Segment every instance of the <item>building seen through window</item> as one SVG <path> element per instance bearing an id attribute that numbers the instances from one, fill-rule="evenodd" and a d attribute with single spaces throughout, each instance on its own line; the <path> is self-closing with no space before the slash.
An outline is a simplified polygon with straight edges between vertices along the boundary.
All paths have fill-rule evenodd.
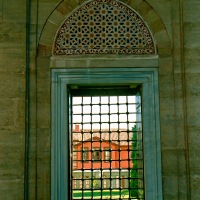
<path id="1" fill-rule="evenodd" d="M 82 160 L 84 161 L 88 161 L 89 157 L 88 158 L 89 152 L 87 147 L 85 147 L 84 149 L 83 147 L 82 156 L 83 154 Z"/>
<path id="2" fill-rule="evenodd" d="M 71 179 L 73 183 L 72 194 L 72 199 L 119 199 L 123 200 L 138 199 L 145 199 L 144 194 L 144 176 L 143 153 L 142 119 L 141 112 L 141 98 L 140 94 L 135 95 L 131 95 L 126 95 L 120 96 L 114 95 L 108 96 L 87 95 L 79 96 L 75 95 L 72 99 L 72 116 L 73 126 L 72 139 L 73 143 L 72 148 L 73 153 Z"/>
<path id="3" fill-rule="evenodd" d="M 100 148 L 96 147 L 97 148 L 93 148 L 92 151 L 92 160 L 95 161 L 100 161 L 101 155 Z"/>
<path id="4" fill-rule="evenodd" d="M 109 162 L 111 158 L 110 154 L 111 156 L 111 149 L 107 148 L 104 148 L 104 160 L 108 162 Z"/>

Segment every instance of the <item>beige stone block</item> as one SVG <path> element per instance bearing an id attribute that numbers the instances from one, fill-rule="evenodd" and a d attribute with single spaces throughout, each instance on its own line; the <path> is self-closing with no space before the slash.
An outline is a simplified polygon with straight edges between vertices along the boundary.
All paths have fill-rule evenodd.
<path id="1" fill-rule="evenodd" d="M 30 143 L 28 144 L 30 144 L 29 148 L 31 156 L 30 159 L 33 159 L 34 155 L 35 155 L 37 150 L 36 151 L 37 147 L 37 128 L 35 127 L 31 127 L 29 130 L 29 139 Z M 31 116 L 33 116 L 32 114 Z M 36 126 L 36 123 L 35 124 Z"/>
<path id="2" fill-rule="evenodd" d="M 23 179 L 24 173 L 24 168 L 23 163 L 24 165 L 23 158 L 24 152 L 21 152 L 21 156 L 16 153 L 13 153 L 7 152 L 4 150 L 5 151 L 0 151 L 6 155 L 2 158 L 0 158 L 0 170 L 1 168 L 0 175 L 0 180 L 16 180 Z M 13 150 L 14 152 L 14 149 Z"/>
<path id="3" fill-rule="evenodd" d="M 0 73 L 0 83 L 1 85 L 0 90 L 1 94 L 4 94 L 0 98 L 5 98 L 5 97 L 11 100 L 15 98 L 24 97 L 25 93 L 25 75 L 23 74 L 16 74 Z"/>
<path id="4" fill-rule="evenodd" d="M 25 127 L 25 105 L 24 98 L 22 99 L 17 98 L 11 99 L 5 98 L 1 98 L 0 101 L 0 111 L 1 109 L 0 116 L 0 126 L 3 127 L 10 127 L 21 128 Z"/>
<path id="5" fill-rule="evenodd" d="M 141 0 L 136 0 L 132 1 L 132 0 L 129 2 L 129 5 L 134 9 L 136 9 L 138 5 L 143 1 Z"/>
<path id="6" fill-rule="evenodd" d="M 57 10 L 65 16 L 69 15 L 72 11 L 73 9 L 70 7 L 68 5 L 66 1 L 62 2 L 57 8 Z"/>
<path id="7" fill-rule="evenodd" d="M 169 98 L 167 99 L 171 98 L 174 98 L 174 88 L 173 75 L 172 73 L 168 74 L 167 73 L 164 75 L 159 75 L 159 93 L 160 99 Z"/>
<path id="8" fill-rule="evenodd" d="M 6 54 L 2 53 L 4 54 L 0 54 L 0 74 L 1 78 L 7 78 L 7 82 L 6 80 L 3 85 L 8 83 L 9 79 L 14 78 L 16 79 L 20 77 L 25 78 L 25 67 L 26 69 L 25 57 L 24 55 Z M 15 76 L 16 77 L 11 77 L 13 76 Z M 16 81 L 15 84 L 17 84 Z"/>
<path id="9" fill-rule="evenodd" d="M 172 129 L 176 129 L 175 130 L 177 149 L 184 149 L 185 147 L 185 125 L 183 119 L 182 120 L 179 118 L 180 117 L 175 115 L 175 127 Z M 184 112 L 177 109 L 175 110 L 175 114 L 180 112 Z M 181 105 L 182 107 L 182 104 Z"/>
<path id="10" fill-rule="evenodd" d="M 174 73 L 174 93 L 175 91 L 174 96 L 176 99 L 176 100 L 183 99 L 183 74 L 181 73 Z"/>
<path id="11" fill-rule="evenodd" d="M 22 54 L 24 58 L 25 54 L 25 37 L 26 39 L 25 27 L 23 23 L 12 23 L 8 22 L 10 23 L 0 23 L 0 31 L 1 29 L 0 36 L 0 44 L 1 42 L 0 49 L 0 53 L 3 54 L 12 54 L 18 56 L 22 56 Z"/>
<path id="12" fill-rule="evenodd" d="M 169 34 L 169 37 L 171 37 L 171 24 L 172 16 L 173 12 L 171 11 L 175 6 L 175 10 L 177 14 L 177 10 L 178 10 L 175 4 L 177 4 L 176 1 L 162 0 L 148 0 L 147 2 L 150 4 L 153 9 L 157 14 L 158 17 L 159 15 L 159 21 L 163 23 L 167 30 Z M 159 27 L 159 24 L 158 25 Z"/>
<path id="13" fill-rule="evenodd" d="M 179 1 L 175 1 L 171 0 L 172 1 L 168 1 L 170 5 L 169 11 L 168 9 L 163 9 L 166 11 L 168 11 L 168 16 L 170 16 L 172 23 L 180 23 L 180 11 L 181 13 L 180 8 L 180 3 Z"/>
<path id="14" fill-rule="evenodd" d="M 60 4 L 57 9 L 57 10 L 63 14 L 65 16 L 69 15 L 72 11 L 78 7 L 79 7 L 84 3 L 88 1 L 86 0 L 75 0 L 77 1 L 71 0 L 67 0 L 69 1 L 65 1 Z"/>
<path id="15" fill-rule="evenodd" d="M 29 186 L 28 199 L 37 199 L 36 187 L 36 183 L 35 178 L 34 179 L 30 179 L 29 182 Z"/>
<path id="16" fill-rule="evenodd" d="M 178 198 L 178 189 L 177 191 L 178 185 L 178 177 L 176 176 L 163 176 L 162 180 L 163 192 L 163 199 L 169 200 L 167 199 L 173 200 L 177 200 Z"/>
<path id="17" fill-rule="evenodd" d="M 176 134 L 174 130 L 175 124 L 176 123 L 170 122 L 172 123 L 168 123 L 165 119 L 165 122 L 163 122 L 160 118 L 160 125 L 161 141 L 161 146 L 162 150 L 164 148 L 176 148 L 177 143 L 176 142 Z M 166 134 L 168 135 L 165 135 Z"/>
<path id="18" fill-rule="evenodd" d="M 38 50 L 38 54 L 41 56 L 46 56 L 50 57 L 52 54 L 52 46 L 42 45 L 44 44 L 39 44 Z"/>
<path id="19" fill-rule="evenodd" d="M 12 99 L 4 98 L 2 99 L 1 97 L 0 102 L 0 111 L 1 109 L 0 116 L 0 127 L 10 127 L 14 125 L 14 118 L 13 113 L 17 112 L 14 108 L 14 104 L 13 106 L 14 101 Z"/>
<path id="20" fill-rule="evenodd" d="M 173 97 L 169 98 L 161 98 L 160 96 L 160 112 L 164 117 L 165 115 L 166 120 L 173 120 L 174 118 L 174 101 Z"/>
<path id="21" fill-rule="evenodd" d="M 18 159 L 23 156 L 24 152 L 24 134 L 25 130 L 23 129 L 18 128 L 14 127 L 7 127 L 5 128 L 1 127 L 0 132 L 1 132 L 0 149 L 0 159 L 5 159 L 10 156 L 10 158 L 12 157 Z M 23 166 L 23 161 L 22 164 Z M 9 161 L 8 159 L 7 161 Z M 12 162 L 11 160 L 10 162 Z M 0 172 L 1 174 L 1 170 Z"/>
<path id="22" fill-rule="evenodd" d="M 154 31 L 154 35 L 158 49 L 158 55 L 162 56 L 161 57 L 165 56 L 165 57 L 167 56 L 171 56 L 171 51 L 172 47 L 171 46 L 171 42 L 169 38 L 169 36 L 163 26 L 162 24 L 159 28 L 157 27 L 155 27 L 155 31 L 153 27 L 157 24 L 152 24 L 154 25 L 150 27 L 152 27 Z"/>
<path id="23" fill-rule="evenodd" d="M 195 23 L 193 22 L 191 23 L 184 23 L 184 42 L 185 48 L 189 48 L 189 49 L 193 48 L 198 49 L 200 48 L 200 36 L 199 31 L 200 33 L 200 28 L 199 23 Z"/>
<path id="24" fill-rule="evenodd" d="M 170 125 L 174 127 L 175 123 L 175 117 L 174 108 L 175 110 L 174 105 L 174 100 L 173 98 L 169 99 L 171 98 L 160 98 L 160 105 L 159 103 L 160 107 L 159 109 L 160 113 L 160 121 L 161 127 L 169 126 Z M 175 130 L 172 130 L 174 131 L 169 133 L 170 135 L 174 135 Z"/>
<path id="25" fill-rule="evenodd" d="M 160 39 L 164 42 L 162 43 L 169 42 L 169 37 L 167 32 L 164 26 L 158 18 L 157 20 L 153 21 L 150 25 L 150 26 L 153 31 L 156 38 L 158 37 L 157 41 L 159 39 Z M 161 38 L 162 36 L 162 40 Z"/>
<path id="26" fill-rule="evenodd" d="M 38 152 L 37 162 L 38 168 L 37 174 L 38 179 L 37 182 L 38 190 L 38 194 L 37 192 L 38 199 L 50 199 L 50 152 Z"/>
<path id="27" fill-rule="evenodd" d="M 1 34 L 7 34 L 20 33 L 24 32 L 25 35 L 25 24 L 22 22 L 3 22 L 1 23 L 0 24 L 1 30 Z M 18 42 L 20 41 L 16 41 L 16 43 Z M 1 40 L 2 42 L 2 37 Z M 24 45 L 25 47 L 25 44 Z"/>
<path id="28" fill-rule="evenodd" d="M 175 51 L 174 49 L 174 54 L 176 54 L 173 58 L 173 69 L 175 74 L 181 74 L 183 69 L 182 66 L 183 68 L 181 57 L 181 50 L 180 49 L 176 49 Z"/>
<path id="29" fill-rule="evenodd" d="M 180 178 L 184 179 L 185 178 L 187 173 L 186 164 L 189 161 L 186 158 L 186 149 L 184 148 L 180 148 L 182 149 L 177 148 L 177 155 L 176 153 L 177 159 L 177 174 L 179 178 L 180 180 Z M 179 186 L 180 188 L 180 185 Z M 186 188 L 186 185 L 185 186 Z"/>
<path id="30" fill-rule="evenodd" d="M 200 189 L 200 177 L 198 173 L 197 175 L 193 175 L 189 178 L 191 178 L 190 182 L 191 180 L 191 199 L 197 200 L 195 199 L 200 199 L 200 191 L 199 193 Z"/>
<path id="31" fill-rule="evenodd" d="M 39 94 L 41 93 L 39 92 L 44 92 L 49 94 L 50 95 L 49 91 L 50 89 L 50 69 L 48 65 L 44 66 L 43 67 L 38 73 L 38 82 L 37 82 L 40 87 L 38 89 Z"/>
<path id="32" fill-rule="evenodd" d="M 50 57 L 48 56 L 39 56 L 37 60 L 38 71 L 42 73 L 45 72 L 45 73 L 49 73 L 50 71 Z"/>
<path id="33" fill-rule="evenodd" d="M 172 176 L 176 177 L 177 175 L 178 166 L 177 165 L 177 155 L 178 153 L 176 148 L 172 149 L 166 149 L 162 150 L 162 173 L 163 171 L 162 175 L 166 177 L 172 177 Z"/>
<path id="34" fill-rule="evenodd" d="M 173 62 L 172 57 L 168 56 L 167 57 L 163 57 L 159 58 L 159 73 L 160 77 L 162 75 L 167 75 L 167 74 L 171 75 L 173 71 Z"/>
<path id="35" fill-rule="evenodd" d="M 195 127 L 194 128 L 199 126 L 199 120 L 196 120 L 200 118 L 200 113 L 199 109 L 197 107 L 198 112 L 197 110 L 195 113 L 189 113 L 187 116 L 187 125 L 191 126 Z M 194 109 L 193 107 L 192 109 Z"/>
<path id="36" fill-rule="evenodd" d="M 35 25 L 39 26 L 37 28 L 41 26 L 42 27 L 43 27 L 45 23 L 48 19 L 52 12 L 60 2 L 59 0 L 42 0 L 36 1 L 38 0 L 32 0 L 31 3 L 31 25 Z M 41 30 L 40 27 L 39 30 Z"/>
<path id="37" fill-rule="evenodd" d="M 0 22 L 4 21 L 3 20 L 3 0 L 0 0 Z"/>
<path id="38" fill-rule="evenodd" d="M 34 181 L 37 171 L 36 173 L 37 168 L 36 170 L 37 165 L 36 167 L 37 163 L 37 155 L 36 151 L 29 151 L 29 161 L 28 159 L 29 167 L 29 179 L 31 183 L 32 181 L 32 183 L 36 181 L 35 179 Z M 30 141 L 31 143 L 31 140 Z"/>
<path id="39" fill-rule="evenodd" d="M 200 21 L 199 13 L 200 7 L 200 1 L 198 0 L 192 0 L 188 1 L 185 1 L 183 5 L 184 7 L 183 6 L 184 12 L 183 10 L 184 14 L 184 21 L 187 22 L 199 23 Z"/>
<path id="40" fill-rule="evenodd" d="M 7 1 L 3 1 L 3 21 L 6 22 L 24 22 L 25 24 L 26 18 L 26 3 L 25 5 L 24 0 L 11 0 Z"/>
<path id="41" fill-rule="evenodd" d="M 199 98 L 200 96 L 200 87 L 199 89 L 200 81 L 200 73 L 187 73 L 185 79 L 186 77 L 186 93 L 188 99 L 188 97 Z M 188 106 L 191 106 L 191 104 L 188 104 Z M 191 100 L 190 103 L 192 103 Z M 193 103 L 192 105 L 194 105 Z"/>
<path id="42" fill-rule="evenodd" d="M 165 56 L 163 57 L 167 56 L 171 56 L 171 49 L 169 48 L 158 48 L 158 55 L 161 57 Z"/>
<path id="43" fill-rule="evenodd" d="M 0 188 L 1 200 L 15 200 L 24 199 L 24 184 L 23 180 L 4 180 L 0 179 Z"/>
<path id="44" fill-rule="evenodd" d="M 51 163 L 50 155 L 50 151 L 44 152 L 40 152 L 42 151 L 38 152 L 37 159 L 37 163 L 39 168 L 38 169 L 38 180 L 40 180 L 40 181 L 48 184 L 50 181 L 50 161 Z"/>
<path id="45" fill-rule="evenodd" d="M 0 54 L 4 54 L 5 56 L 9 55 L 13 55 L 11 56 L 16 55 L 24 57 L 23 56 L 25 55 L 23 55 L 25 51 L 25 48 L 23 47 L 20 46 L 22 45 L 17 44 L 14 46 L 13 47 L 13 43 L 7 43 L 7 44 L 6 46 L 6 42 L 1 44 L 3 45 L 0 47 Z"/>
<path id="46" fill-rule="evenodd" d="M 187 193 L 187 184 L 186 175 L 183 176 L 178 178 L 178 195 L 179 199 L 184 200 L 188 200 Z"/>
<path id="47" fill-rule="evenodd" d="M 50 118 L 51 114 L 50 109 L 50 96 L 48 99 L 48 96 L 44 94 L 42 95 L 40 94 L 38 98 L 38 104 L 37 109 L 38 107 L 37 123 L 37 127 L 40 128 L 44 128 L 49 129 L 50 127 Z"/>
<path id="48" fill-rule="evenodd" d="M 1 195 L 0 195 L 2 200 L 5 199 L 5 200 L 10 199 L 23 199 L 24 191 L 24 186 L 23 182 L 24 176 L 24 149 L 21 149 L 25 146 L 21 143 L 22 138 L 14 137 L 12 136 L 15 135 L 10 132 L 4 132 L 5 135 L 2 135 L 2 131 L 0 131 L 1 133 L 0 155 L 0 190 Z"/>
<path id="49" fill-rule="evenodd" d="M 168 124 L 162 123 L 160 124 L 161 136 L 161 147 L 163 148 L 167 148 L 171 147 L 175 148 L 177 144 L 176 143 L 175 135 L 174 134 L 174 130 L 175 124 Z"/>
<path id="50" fill-rule="evenodd" d="M 151 6 L 147 3 L 144 1 L 143 1 L 139 4 L 138 4 L 137 8 L 137 12 L 142 16 L 149 12 L 151 10 L 152 10 Z"/>
<path id="51" fill-rule="evenodd" d="M 51 138 L 50 140 L 51 136 L 51 132 L 50 128 L 46 129 L 47 128 L 42 128 L 37 130 L 37 134 L 38 138 L 37 137 L 38 143 L 38 149 L 36 149 L 40 152 L 50 152 L 51 148 L 50 147 Z"/>
<path id="52" fill-rule="evenodd" d="M 188 131 L 189 133 L 189 147 L 190 163 L 190 167 L 191 175 L 195 175 L 200 174 L 200 156 L 199 141 L 200 137 L 199 130 L 200 127 L 199 126 L 197 127 L 190 127 Z"/>
<path id="53" fill-rule="evenodd" d="M 169 38 L 169 36 L 166 31 L 162 25 L 161 24 L 159 29 L 157 29 L 159 27 L 155 27 L 157 28 L 155 29 L 154 30 L 155 33 L 154 34 L 155 39 L 158 46 L 158 50 L 162 48 L 165 49 L 163 48 L 171 50 L 171 42 Z"/>
<path id="54" fill-rule="evenodd" d="M 158 14 L 155 12 L 156 11 L 151 8 L 148 12 L 144 13 L 144 15 L 142 17 L 144 18 L 145 22 L 151 23 L 160 19 L 159 18 Z"/>
<path id="55" fill-rule="evenodd" d="M 200 56 L 199 58 L 200 52 L 200 48 L 189 48 L 191 49 L 185 48 L 184 51 L 185 59 L 185 63 L 186 73 L 200 73 Z"/>
<path id="56" fill-rule="evenodd" d="M 54 38 L 55 38 L 57 29 L 58 29 L 58 25 L 56 25 L 52 23 L 49 21 L 47 21 L 47 22 L 42 33 L 40 40 L 40 44 L 50 46 L 54 45 L 53 44 Z"/>
<path id="57" fill-rule="evenodd" d="M 15 98 L 14 101 L 14 107 L 15 113 L 13 113 L 14 119 L 14 126 L 19 128 L 24 127 L 25 129 L 25 98 Z"/>
<path id="58" fill-rule="evenodd" d="M 51 188 L 50 182 L 46 182 L 45 180 L 45 182 L 42 180 L 38 180 L 37 185 L 38 190 L 37 191 L 37 199 L 51 199 L 50 194 L 51 194 L 50 190 L 51 192 L 50 188 Z"/>
<path id="59" fill-rule="evenodd" d="M 54 9 L 54 11 L 48 20 L 54 24 L 59 25 L 59 27 L 62 23 L 63 21 L 64 23 L 65 16 L 60 12 L 56 9 L 55 11 Z"/>
<path id="60" fill-rule="evenodd" d="M 33 3 L 32 8 L 32 10 L 35 10 L 34 17 L 32 15 L 33 19 L 33 23 L 37 22 L 43 26 L 44 26 L 45 23 L 48 19 L 52 12 L 61 1 L 59 0 L 39 0 L 38 6 L 36 1 L 35 3 Z M 37 6 L 39 7 L 38 14 L 38 16 L 35 15 L 37 15 L 36 10 L 37 12 Z M 38 18 L 36 21 L 37 16 Z"/>
<path id="61" fill-rule="evenodd" d="M 180 39 L 181 35 L 180 24 L 179 22 L 177 23 L 173 23 L 172 26 L 172 31 L 173 41 L 173 45 L 175 49 L 180 49 L 181 47 L 181 43 Z"/>
<path id="62" fill-rule="evenodd" d="M 66 0 L 66 5 L 72 10 L 73 10 L 77 7 L 78 7 L 80 3 L 77 1 L 72 0 L 68 0 L 67 2 Z"/>

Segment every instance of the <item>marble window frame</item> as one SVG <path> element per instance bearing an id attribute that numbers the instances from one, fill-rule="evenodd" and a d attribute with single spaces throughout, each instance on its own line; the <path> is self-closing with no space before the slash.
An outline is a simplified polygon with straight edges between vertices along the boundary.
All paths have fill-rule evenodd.
<path id="1" fill-rule="evenodd" d="M 69 57 L 65 59 L 57 57 L 53 57 L 51 63 L 51 145 L 51 200 L 58 200 L 69 199 L 70 194 L 69 190 L 70 186 L 68 170 L 70 169 L 68 157 L 70 157 L 69 152 L 71 142 L 68 138 L 67 135 L 70 131 L 67 125 L 70 119 L 68 113 L 70 101 L 67 90 L 72 85 L 79 85 L 83 84 L 92 85 L 110 85 L 129 84 L 133 87 L 136 85 L 142 85 L 143 123 L 144 147 L 144 158 L 145 190 L 145 199 L 150 200 L 162 200 L 162 184 L 161 161 L 160 131 L 159 112 L 158 74 L 158 68 L 157 57 L 139 57 L 123 58 L 119 59 L 115 57 L 103 58 L 90 58 L 86 59 Z"/>

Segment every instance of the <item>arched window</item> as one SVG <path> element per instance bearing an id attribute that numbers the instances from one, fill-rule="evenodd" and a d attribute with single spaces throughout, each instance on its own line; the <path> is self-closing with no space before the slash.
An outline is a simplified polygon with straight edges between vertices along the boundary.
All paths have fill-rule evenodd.
<path id="1" fill-rule="evenodd" d="M 84 198 L 90 193 L 89 198 L 111 198 L 115 196 L 120 199 L 134 199 L 138 198 L 152 200 L 162 199 L 161 178 L 160 142 L 159 129 L 157 57 L 155 43 L 148 27 L 137 13 L 122 2 L 111 0 L 94 0 L 86 3 L 69 15 L 60 27 L 55 38 L 52 60 L 51 64 L 53 68 L 51 72 L 52 88 L 52 133 L 51 196 L 53 200 Z M 127 110 L 120 113 L 120 102 L 113 103 L 116 107 L 116 122 L 111 120 L 111 100 L 107 103 L 109 112 L 105 116 L 101 113 L 102 107 L 99 112 L 99 119 L 97 123 L 93 119 L 93 113 L 88 111 L 84 113 L 84 106 L 88 105 L 83 101 L 75 106 L 80 106 L 80 121 L 76 121 L 74 115 L 74 97 L 84 98 L 98 96 L 101 100 L 105 93 L 107 88 L 111 88 L 107 96 L 109 100 L 112 95 L 118 98 L 125 96 L 127 100 L 130 92 L 136 98 L 139 106 L 135 111 L 135 121 L 130 118 Z M 108 117 L 106 130 L 108 137 L 104 136 L 102 125 L 106 117 Z M 104 161 L 102 156 L 106 156 L 107 149 L 104 153 L 104 147 L 109 149 L 111 159 Z M 80 187 L 72 188 L 74 180 L 80 183 Z M 88 159 L 85 163 L 83 157 L 86 147 Z M 97 134 L 94 131 L 94 123 L 99 124 Z M 116 123 L 117 135 L 110 127 Z M 91 124 L 88 131 L 83 127 L 85 123 Z M 80 122 L 81 131 L 73 131 Z M 76 160 L 72 157 L 74 147 L 76 147 Z M 122 132 L 122 124 L 126 124 L 126 131 Z M 91 100 L 89 104 L 91 109 L 95 105 Z M 75 162 L 77 170 L 72 170 Z M 118 119 L 123 115 L 126 120 Z M 102 180 L 106 176 L 106 185 Z M 87 181 L 87 188 L 82 187 Z M 109 195 L 103 190 L 109 190 Z M 86 120 L 87 114 L 90 119 Z M 100 89 L 102 93 L 97 94 Z M 128 105 L 129 101 L 123 103 Z M 90 137 L 86 138 L 88 133 Z"/>

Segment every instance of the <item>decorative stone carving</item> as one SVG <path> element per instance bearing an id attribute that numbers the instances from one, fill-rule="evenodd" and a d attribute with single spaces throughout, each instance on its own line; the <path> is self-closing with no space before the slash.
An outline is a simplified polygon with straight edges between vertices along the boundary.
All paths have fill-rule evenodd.
<path id="1" fill-rule="evenodd" d="M 85 4 L 71 14 L 62 25 L 59 30 L 55 39 L 54 50 L 54 55 L 61 55 L 94 54 L 135 54 L 139 55 L 144 54 L 155 54 L 155 48 L 153 39 L 147 26 L 138 14 L 133 10 L 124 4 L 118 1 L 114 0 L 94 0 Z"/>

